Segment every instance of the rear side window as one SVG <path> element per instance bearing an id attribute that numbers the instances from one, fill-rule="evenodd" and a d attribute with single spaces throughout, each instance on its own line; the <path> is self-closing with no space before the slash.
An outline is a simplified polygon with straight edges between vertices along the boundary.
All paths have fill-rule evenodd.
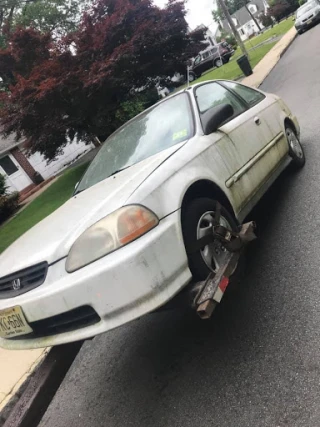
<path id="1" fill-rule="evenodd" d="M 234 112 L 234 117 L 244 112 L 245 111 L 245 107 L 238 98 L 227 89 L 217 83 L 210 83 L 199 86 L 196 90 L 196 97 L 200 113 L 203 114 L 209 109 L 216 106 L 223 104 L 229 104 L 233 106 Z"/>
<path id="2" fill-rule="evenodd" d="M 251 107 L 262 101 L 265 97 L 263 94 L 251 88 L 232 82 L 231 82 L 225 81 L 227 82 L 223 82 L 224 85 L 235 92 L 238 95 Z"/>

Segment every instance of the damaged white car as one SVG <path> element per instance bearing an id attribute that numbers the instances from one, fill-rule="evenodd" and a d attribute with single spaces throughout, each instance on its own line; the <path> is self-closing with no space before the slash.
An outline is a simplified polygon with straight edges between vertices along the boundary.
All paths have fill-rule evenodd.
<path id="1" fill-rule="evenodd" d="M 212 242 L 196 251 L 190 251 L 197 241 L 211 231 L 216 201 L 221 203 L 221 224 L 234 230 L 238 226 L 285 167 L 291 163 L 300 169 L 306 160 L 299 139 L 300 132 L 297 120 L 281 99 L 231 81 L 208 81 L 188 88 L 164 100 L 137 116 L 110 136 L 88 168 L 69 201 L 22 236 L 0 256 L 0 346 L 11 349 L 44 347 L 90 338 L 131 321 L 164 305 L 183 289 L 193 279 L 203 281 L 211 271 L 215 271 L 226 255 L 225 249 Z"/>

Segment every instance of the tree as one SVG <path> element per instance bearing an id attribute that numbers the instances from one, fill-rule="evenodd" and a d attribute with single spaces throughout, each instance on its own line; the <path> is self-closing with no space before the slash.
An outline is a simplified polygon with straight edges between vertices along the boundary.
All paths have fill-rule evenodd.
<path id="1" fill-rule="evenodd" d="M 270 3 L 270 7 L 268 10 L 268 15 L 272 17 L 277 21 L 278 21 L 285 17 L 290 11 L 290 4 L 285 0 L 272 0 Z"/>
<path id="2" fill-rule="evenodd" d="M 9 91 L 2 91 L 0 118 L 4 135 L 15 133 L 16 137 L 26 139 L 26 145 L 30 152 L 38 151 L 43 154 L 50 160 L 60 153 L 69 140 L 75 137 L 87 142 L 92 141 L 96 135 L 102 141 L 121 124 L 125 103 L 132 100 L 132 93 L 138 93 L 143 88 L 152 87 L 159 76 L 169 76 L 177 72 L 185 73 L 187 59 L 194 56 L 203 48 L 204 29 L 190 34 L 185 18 L 186 12 L 184 2 L 171 0 L 163 10 L 154 6 L 150 0 L 98 0 L 92 9 L 84 14 L 79 29 L 62 39 L 56 40 L 48 34 L 43 34 L 33 29 L 18 29 L 12 34 L 8 48 L 0 52 L 0 75 Z"/>
<path id="3" fill-rule="evenodd" d="M 273 21 L 270 15 L 262 13 L 259 15 L 259 19 L 264 27 L 268 27 L 272 25 L 273 23 Z"/>
<path id="4" fill-rule="evenodd" d="M 31 27 L 43 32 L 54 31 L 55 36 L 60 36 L 70 31 L 75 30 L 80 21 L 81 11 L 85 9 L 90 4 L 90 0 L 81 1 L 75 0 L 2 0 L 0 3 L 0 47 L 5 47 L 8 35 L 18 26 L 22 26 L 27 28 Z"/>

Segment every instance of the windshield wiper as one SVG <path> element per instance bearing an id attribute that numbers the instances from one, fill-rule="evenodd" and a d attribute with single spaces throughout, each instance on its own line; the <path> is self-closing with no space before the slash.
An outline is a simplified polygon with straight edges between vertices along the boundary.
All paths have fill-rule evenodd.
<path id="1" fill-rule="evenodd" d="M 114 175 L 130 167 L 131 165 L 124 167 L 117 170 L 110 174 L 109 177 Z"/>

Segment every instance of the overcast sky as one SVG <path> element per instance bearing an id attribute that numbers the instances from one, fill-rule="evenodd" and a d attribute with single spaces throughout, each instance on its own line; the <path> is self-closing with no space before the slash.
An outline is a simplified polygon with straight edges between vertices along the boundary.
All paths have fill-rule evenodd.
<path id="1" fill-rule="evenodd" d="M 188 12 L 187 19 L 189 25 L 192 30 L 198 25 L 203 24 L 209 27 L 211 30 L 217 26 L 213 21 L 212 16 L 213 4 L 213 0 L 188 0 L 187 4 L 187 8 Z M 167 0 L 154 0 L 154 3 L 162 8 L 167 2 Z"/>

